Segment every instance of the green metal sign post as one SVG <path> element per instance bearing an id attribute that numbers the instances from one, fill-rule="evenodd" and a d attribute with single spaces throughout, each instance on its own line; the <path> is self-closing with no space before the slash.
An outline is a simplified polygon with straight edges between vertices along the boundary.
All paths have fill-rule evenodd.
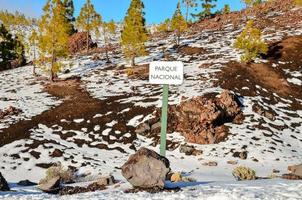
<path id="1" fill-rule="evenodd" d="M 162 106 L 161 123 L 161 128 L 160 145 L 160 154 L 161 156 L 165 156 L 166 154 L 166 141 L 167 123 L 168 105 L 168 93 L 169 87 L 166 83 L 164 86 L 163 84 L 163 93 Z"/>
<path id="2" fill-rule="evenodd" d="M 161 125 L 160 148 L 160 155 L 165 157 L 166 155 L 166 137 L 167 128 L 168 106 L 168 101 L 169 85 L 181 85 L 183 82 L 183 63 L 179 61 L 154 61 L 150 63 L 149 68 L 149 82 L 152 84 L 163 85 L 163 92 L 161 121 Z"/>

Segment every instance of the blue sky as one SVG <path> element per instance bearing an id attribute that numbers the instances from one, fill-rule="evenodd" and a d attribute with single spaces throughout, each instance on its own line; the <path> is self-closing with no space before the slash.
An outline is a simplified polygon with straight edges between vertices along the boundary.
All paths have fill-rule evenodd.
<path id="1" fill-rule="evenodd" d="M 177 4 L 178 0 L 143 0 L 145 7 L 146 19 L 148 24 L 157 23 L 161 22 L 168 17 L 172 16 Z M 122 21 L 125 15 L 131 0 L 91 0 L 95 7 L 98 13 L 100 13 L 105 21 L 112 19 L 116 21 Z M 43 6 L 47 0 L 0 0 L 0 9 L 2 10 L 6 9 L 10 11 L 14 11 L 17 10 L 29 16 L 34 17 L 38 17 L 41 15 Z M 232 10 L 238 10 L 242 8 L 243 4 L 238 0 L 218 0 L 216 9 L 221 9 L 225 4 L 229 4 Z M 77 16 L 82 6 L 86 0 L 74 0 L 75 8 L 75 15 Z"/>

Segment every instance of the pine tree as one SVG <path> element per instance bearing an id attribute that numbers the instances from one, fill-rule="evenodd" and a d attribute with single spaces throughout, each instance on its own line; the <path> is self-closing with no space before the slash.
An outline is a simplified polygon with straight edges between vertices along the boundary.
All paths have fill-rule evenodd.
<path id="1" fill-rule="evenodd" d="M 203 17 L 207 17 L 211 16 L 211 9 L 217 6 L 212 2 L 216 2 L 218 0 L 203 0 L 202 6 L 203 10 L 202 15 Z"/>
<path id="2" fill-rule="evenodd" d="M 89 48 L 89 37 L 92 32 L 93 32 L 97 35 L 99 35 L 99 28 L 102 22 L 102 18 L 101 15 L 96 12 L 90 0 L 86 0 L 86 2 L 82 8 L 81 9 L 80 14 L 77 19 L 76 23 L 78 28 L 79 28 L 86 32 L 86 48 L 88 54 Z"/>
<path id="3" fill-rule="evenodd" d="M 144 43 L 146 42 L 148 38 L 147 31 L 145 25 L 145 20 L 144 15 L 145 13 L 143 12 L 144 6 L 143 2 L 140 0 L 132 0 L 129 8 L 128 9 L 127 14 L 124 20 L 124 24 L 121 36 L 121 43 L 125 56 L 131 60 L 131 66 L 135 66 L 135 57 L 138 56 L 144 55 L 146 54 L 145 45 Z"/>
<path id="4" fill-rule="evenodd" d="M 229 14 L 231 12 L 230 7 L 228 4 L 225 4 L 223 9 L 222 12 L 224 14 Z"/>
<path id="5" fill-rule="evenodd" d="M 108 54 L 108 48 L 110 41 L 111 38 L 110 35 L 114 35 L 116 32 L 116 25 L 114 21 L 112 20 L 109 22 L 103 22 L 103 32 L 105 47 L 106 56 L 107 62 L 110 62 Z"/>
<path id="6" fill-rule="evenodd" d="M 191 8 L 193 8 L 197 6 L 196 0 L 182 0 L 182 3 L 185 4 L 186 12 L 186 16 L 185 19 L 187 23 L 188 21 L 188 16 L 190 7 Z"/>
<path id="7" fill-rule="evenodd" d="M 65 8 L 65 16 L 69 24 L 69 35 L 71 35 L 75 33 L 76 31 L 74 25 L 75 20 L 74 13 L 74 5 L 73 0 L 63 0 L 63 4 Z"/>
<path id="8" fill-rule="evenodd" d="M 180 42 L 180 38 L 183 32 L 185 32 L 187 29 L 187 24 L 181 12 L 180 5 L 180 3 L 178 2 L 176 10 L 172 18 L 171 23 L 171 27 L 172 31 L 174 31 L 176 35 L 176 45 L 179 46 Z"/>
<path id="9" fill-rule="evenodd" d="M 25 47 L 23 42 L 21 42 L 21 40 L 17 37 L 19 36 L 15 36 L 14 40 L 13 41 L 14 50 L 15 56 L 18 62 L 18 66 L 19 65 L 25 64 Z"/>
<path id="10" fill-rule="evenodd" d="M 14 59 L 13 46 L 13 39 L 11 34 L 7 31 L 6 27 L 2 24 L 1 23 L 0 30 L 0 70 L 8 69 L 9 67 L 9 61 L 13 59 Z"/>
<path id="11" fill-rule="evenodd" d="M 9 69 L 11 66 L 11 62 L 13 61 L 17 61 L 18 65 L 20 65 L 25 64 L 24 47 L 17 37 L 15 38 L 11 35 L 3 24 L 1 24 L 0 27 L 0 70 Z"/>
<path id="12" fill-rule="evenodd" d="M 0 20 L 6 27 L 6 29 L 9 29 L 11 25 L 24 25 L 28 26 L 28 25 L 32 24 L 32 23 L 34 19 L 31 19 L 24 16 L 26 15 L 19 13 L 21 12 L 16 11 L 15 13 L 11 13 L 6 10 L 4 11 L 0 11 Z"/>
<path id="13" fill-rule="evenodd" d="M 42 58 L 51 63 L 50 78 L 53 82 L 57 75 L 57 74 L 61 67 L 60 63 L 58 62 L 58 58 L 67 56 L 68 52 L 68 38 L 69 26 L 64 14 L 66 13 L 65 8 L 61 0 L 48 0 L 46 4 L 43 9 L 44 13 L 39 23 L 39 34 L 40 32 L 39 41 L 39 47 Z"/>
<path id="14" fill-rule="evenodd" d="M 254 23 L 253 20 L 250 20 L 243 31 L 237 38 L 234 44 L 234 47 L 240 50 L 243 50 L 244 54 L 241 56 L 241 60 L 246 63 L 250 62 L 256 58 L 259 54 L 266 54 L 268 50 L 268 46 L 267 45 L 261 38 L 262 34 L 260 30 L 254 27 Z"/>
<path id="15" fill-rule="evenodd" d="M 36 71 L 35 70 L 36 66 L 35 61 L 36 63 L 36 49 L 38 41 L 38 35 L 36 31 L 37 30 L 33 30 L 29 38 L 29 43 L 30 45 L 33 49 L 32 48 L 33 52 L 33 75 L 36 75 Z"/>
<path id="16" fill-rule="evenodd" d="M 212 13 L 211 10 L 215 7 L 217 6 L 213 3 L 217 1 L 218 0 L 199 0 L 203 3 L 201 5 L 202 7 L 202 11 L 200 13 L 196 14 L 192 14 L 193 17 L 197 17 L 201 20 L 205 18 L 206 18 L 210 17 Z"/>

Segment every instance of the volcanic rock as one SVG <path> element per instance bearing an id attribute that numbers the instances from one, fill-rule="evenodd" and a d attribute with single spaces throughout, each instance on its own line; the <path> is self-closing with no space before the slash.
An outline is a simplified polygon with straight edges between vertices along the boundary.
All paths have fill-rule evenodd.
<path id="1" fill-rule="evenodd" d="M 170 166 L 169 160 L 153 151 L 146 148 L 140 148 L 135 154 L 131 155 L 126 163 L 122 167 L 122 174 L 134 187 L 143 188 L 148 188 L 157 187 L 162 188 L 164 187 L 165 179 L 167 174 L 170 170 L 169 166 Z"/>
<path id="2" fill-rule="evenodd" d="M 58 193 L 60 189 L 61 178 L 58 176 L 56 177 L 55 177 L 44 182 L 38 185 L 38 188 L 44 192 L 49 193 Z"/>
<path id="3" fill-rule="evenodd" d="M 93 42 L 90 35 L 89 36 L 88 38 L 87 37 L 87 33 L 85 32 L 80 32 L 73 34 L 69 39 L 68 48 L 70 53 L 73 54 L 78 53 L 84 50 L 86 50 L 87 46 L 87 39 L 88 39 L 88 44 L 89 48 L 93 48 L 97 47 L 97 44 Z"/>
<path id="4" fill-rule="evenodd" d="M 288 166 L 288 170 L 293 174 L 299 176 L 301 176 L 302 178 L 302 164 L 298 165 Z"/>
<path id="5" fill-rule="evenodd" d="M 8 116 L 15 115 L 16 115 L 22 112 L 21 110 L 16 108 L 12 106 L 9 106 L 8 108 L 2 111 L 0 111 L 0 119 L 2 119 Z"/>
<path id="6" fill-rule="evenodd" d="M 185 138 L 187 142 L 193 143 L 204 144 L 211 144 L 218 143 L 225 140 L 228 135 L 228 128 L 223 124 L 232 122 L 235 123 L 242 123 L 243 119 L 243 114 L 240 108 L 241 104 L 237 96 L 226 90 L 221 93 L 219 97 L 210 98 L 202 97 L 198 97 L 184 101 L 180 105 L 174 106 L 169 106 L 168 111 L 168 133 L 176 132 L 180 132 Z M 161 113 L 159 109 L 155 113 L 155 117 L 147 122 L 152 127 L 154 123 L 159 121 Z M 152 133 L 160 131 L 160 129 L 156 129 L 154 130 L 151 128 Z"/>
<path id="7" fill-rule="evenodd" d="M 59 195 L 71 195 L 81 193 L 92 192 L 106 189 L 107 188 L 103 185 L 99 185 L 97 182 L 93 182 L 95 183 L 92 183 L 86 187 L 74 186 L 76 187 L 68 186 L 64 187 L 59 191 Z"/>
<path id="8" fill-rule="evenodd" d="M 0 191 L 9 191 L 10 189 L 7 182 L 3 176 L 2 175 L 0 171 Z"/>
<path id="9" fill-rule="evenodd" d="M 101 186 L 105 186 L 114 184 L 115 182 L 115 180 L 113 176 L 111 175 L 109 176 L 107 176 L 99 178 L 99 179 L 95 182 Z"/>

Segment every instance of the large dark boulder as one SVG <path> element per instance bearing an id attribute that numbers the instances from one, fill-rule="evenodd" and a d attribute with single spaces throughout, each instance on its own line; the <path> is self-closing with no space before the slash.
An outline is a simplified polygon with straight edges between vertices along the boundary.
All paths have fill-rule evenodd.
<path id="1" fill-rule="evenodd" d="M 10 189 L 6 180 L 2 175 L 0 171 L 0 191 L 9 191 Z"/>
<path id="2" fill-rule="evenodd" d="M 87 39 L 87 33 L 85 32 L 80 32 L 73 34 L 69 39 L 68 47 L 70 54 L 74 54 L 79 53 L 87 49 L 87 41 L 88 39 L 88 43 L 89 49 L 98 47 L 97 46 L 97 44 L 93 42 L 90 35 L 89 35 Z"/>
<path id="3" fill-rule="evenodd" d="M 154 151 L 146 148 L 140 148 L 135 154 L 131 155 L 126 163 L 122 167 L 122 174 L 134 187 L 141 188 L 152 188 L 154 187 L 163 188 L 167 174 L 170 170 L 169 166 L 170 166 L 169 160 L 162 156 L 161 156 Z"/>
<path id="4" fill-rule="evenodd" d="M 225 90 L 219 96 L 209 97 L 201 96 L 186 100 L 177 105 L 173 105 L 169 106 L 168 117 L 168 133 L 179 132 L 184 136 L 187 142 L 202 144 L 216 144 L 225 140 L 228 135 L 228 128 L 223 124 L 231 122 L 241 124 L 244 118 L 241 108 L 241 104 L 236 95 L 229 91 Z M 155 129 L 151 128 L 151 130 L 147 127 L 153 127 L 156 123 L 160 122 L 161 111 L 158 108 L 155 113 L 155 117 L 142 124 L 137 127 L 136 132 L 143 135 L 150 133 L 157 136 L 161 129 Z"/>

